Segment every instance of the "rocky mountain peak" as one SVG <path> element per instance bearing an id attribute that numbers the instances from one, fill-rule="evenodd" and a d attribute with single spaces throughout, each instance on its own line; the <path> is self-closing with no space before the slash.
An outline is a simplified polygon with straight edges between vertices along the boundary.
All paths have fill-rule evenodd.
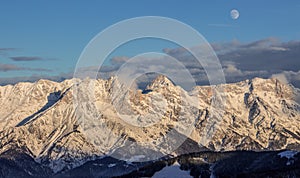
<path id="1" fill-rule="evenodd" d="M 159 89 L 170 88 L 175 86 L 173 82 L 170 79 L 163 75 L 160 75 L 156 77 L 146 88 L 148 90 L 154 90 Z"/>

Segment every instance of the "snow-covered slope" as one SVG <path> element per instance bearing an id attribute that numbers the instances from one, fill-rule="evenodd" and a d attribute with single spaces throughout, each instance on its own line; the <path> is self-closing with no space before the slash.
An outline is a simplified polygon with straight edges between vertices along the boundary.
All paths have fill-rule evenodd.
<path id="1" fill-rule="evenodd" d="M 174 84 L 164 76 L 158 76 L 144 91 L 127 89 L 115 77 L 108 80 L 76 79 L 67 80 L 60 83 L 45 80 L 41 80 L 35 83 L 19 83 L 15 85 L 0 86 L 0 154 L 17 147 L 22 148 L 38 162 L 48 166 L 55 172 L 67 170 L 99 157 L 114 153 L 120 147 L 131 145 L 156 151 L 163 155 L 172 153 L 185 139 L 184 134 L 202 146 L 214 150 L 269 150 L 291 148 L 296 149 L 300 142 L 300 107 L 296 100 L 298 90 L 275 79 L 263 79 L 257 78 L 232 84 L 227 84 L 216 86 L 198 86 L 189 92 Z M 217 88 L 222 88 L 223 93 L 215 93 Z M 135 156 L 148 154 L 135 152 Z M 215 95 L 221 95 L 219 99 Z"/>
<path id="2" fill-rule="evenodd" d="M 177 163 L 179 162 L 175 162 L 173 165 L 163 168 L 162 170 L 158 172 L 153 175 L 153 178 L 165 178 L 169 177 L 178 178 L 191 178 L 190 173 L 187 171 L 181 170 L 180 168 L 180 164 Z"/>

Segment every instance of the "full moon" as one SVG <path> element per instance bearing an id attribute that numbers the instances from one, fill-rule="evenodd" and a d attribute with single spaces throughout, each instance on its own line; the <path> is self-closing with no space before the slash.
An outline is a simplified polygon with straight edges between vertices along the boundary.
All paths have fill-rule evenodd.
<path id="1" fill-rule="evenodd" d="M 237 19 L 238 19 L 240 15 L 238 10 L 234 9 L 232 10 L 231 10 L 230 14 L 232 19 L 236 20 Z"/>

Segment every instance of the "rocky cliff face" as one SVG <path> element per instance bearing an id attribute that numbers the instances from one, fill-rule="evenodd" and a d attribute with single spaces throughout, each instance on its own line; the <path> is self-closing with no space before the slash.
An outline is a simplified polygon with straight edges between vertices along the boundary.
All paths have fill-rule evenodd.
<path id="1" fill-rule="evenodd" d="M 164 76 L 159 76 L 144 90 L 133 90 L 125 88 L 116 78 L 105 80 L 77 79 L 67 80 L 60 83 L 45 80 L 41 80 L 35 83 L 21 83 L 0 87 L 0 154 L 18 148 L 22 150 L 37 162 L 48 167 L 54 172 L 68 170 L 81 165 L 90 160 L 94 160 L 106 155 L 121 154 L 129 160 L 139 152 L 139 158 L 146 155 L 146 148 L 161 155 L 176 154 L 176 149 L 188 137 L 201 147 L 216 151 L 245 150 L 265 150 L 298 149 L 300 142 L 300 105 L 296 101 L 299 91 L 291 86 L 283 84 L 274 79 L 263 79 L 257 78 L 232 84 L 227 84 L 216 86 L 197 86 L 191 91 L 186 91 L 175 85 Z M 125 146 L 129 148 L 142 148 L 131 155 L 117 150 Z M 215 91 L 224 91 L 219 94 Z"/>

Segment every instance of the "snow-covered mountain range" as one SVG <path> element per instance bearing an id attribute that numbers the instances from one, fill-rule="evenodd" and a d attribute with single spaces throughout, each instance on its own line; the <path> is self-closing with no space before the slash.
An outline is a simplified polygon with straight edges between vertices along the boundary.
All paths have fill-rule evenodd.
<path id="1" fill-rule="evenodd" d="M 42 165 L 50 172 L 57 173 L 71 170 L 87 162 L 110 156 L 121 159 L 129 163 L 135 161 L 147 161 L 168 155 L 177 156 L 201 150 L 220 151 L 253 150 L 260 151 L 290 149 L 296 150 L 300 149 L 300 117 L 299 90 L 290 85 L 282 83 L 275 79 L 265 79 L 257 78 L 236 83 L 213 86 L 197 86 L 190 91 L 186 91 L 172 82 L 166 76 L 159 76 L 143 90 L 128 89 L 114 77 L 107 80 L 99 79 L 76 79 L 66 80 L 60 83 L 47 80 L 40 80 L 34 83 L 20 83 L 13 85 L 0 86 L 0 154 L 5 155 L 14 150 L 19 150 L 31 158 L 38 164 Z M 189 145 L 188 138 L 195 146 Z"/>

